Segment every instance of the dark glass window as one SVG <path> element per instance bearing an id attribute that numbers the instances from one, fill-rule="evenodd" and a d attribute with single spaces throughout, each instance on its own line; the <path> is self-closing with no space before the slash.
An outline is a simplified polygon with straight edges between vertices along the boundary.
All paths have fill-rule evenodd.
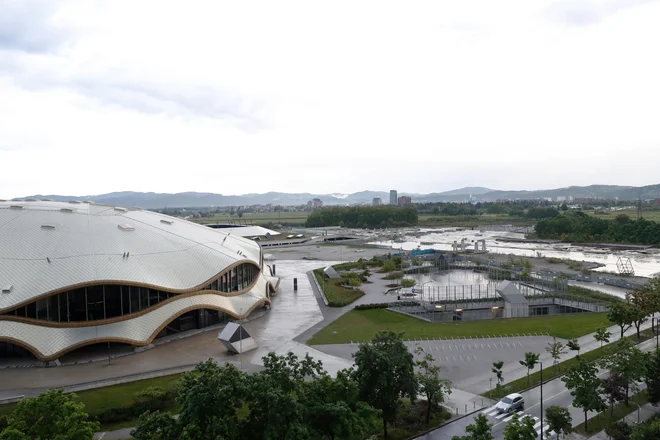
<path id="1" fill-rule="evenodd" d="M 140 288 L 131 286 L 130 289 L 131 309 L 131 313 L 135 313 L 139 311 L 140 311 L 140 298 L 139 289 Z"/>
<path id="2" fill-rule="evenodd" d="M 130 294 L 130 287 L 128 286 L 121 286 L 122 298 L 121 304 L 122 308 L 122 315 L 126 315 L 131 313 L 130 310 L 131 305 Z"/>
<path id="3" fill-rule="evenodd" d="M 69 320 L 68 305 L 68 296 L 67 292 L 65 292 L 58 295 L 57 295 L 59 303 L 60 322 L 68 322 Z"/>
<path id="4" fill-rule="evenodd" d="M 149 305 L 149 289 L 147 288 L 140 287 L 140 310 L 148 309 Z"/>
<path id="5" fill-rule="evenodd" d="M 26 308 L 25 306 L 16 310 L 16 316 L 26 317 Z"/>
<path id="6" fill-rule="evenodd" d="M 36 315 L 37 319 L 46 320 L 48 319 L 47 309 L 48 303 L 46 299 L 40 299 L 36 301 Z"/>
<path id="7" fill-rule="evenodd" d="M 82 288 L 71 291 L 69 291 L 68 294 L 69 320 L 74 322 L 79 321 L 86 321 L 87 319 L 86 303 L 85 288 Z"/>
<path id="8" fill-rule="evenodd" d="M 121 286 L 117 285 L 104 285 L 105 299 L 105 319 L 121 316 L 122 312 L 122 303 Z"/>
<path id="9" fill-rule="evenodd" d="M 92 286 L 87 288 L 87 318 L 89 321 L 105 319 L 104 301 L 103 294 L 103 286 Z"/>
<path id="10" fill-rule="evenodd" d="M 168 292 L 158 291 L 159 302 L 160 302 L 164 301 L 168 299 Z"/>
<path id="11" fill-rule="evenodd" d="M 28 304 L 26 307 L 26 317 L 36 319 L 37 317 L 37 311 L 36 302 L 35 302 Z"/>
<path id="12" fill-rule="evenodd" d="M 153 306 L 159 302 L 159 298 L 158 291 L 153 289 L 149 289 L 149 303 L 150 307 Z"/>
<path id="13" fill-rule="evenodd" d="M 47 298 L 48 304 L 48 321 L 60 322 L 60 318 L 58 298 L 59 295 L 52 295 Z"/>
<path id="14" fill-rule="evenodd" d="M 231 291 L 237 291 L 238 289 L 238 279 L 237 275 L 236 268 L 233 268 L 231 271 Z"/>

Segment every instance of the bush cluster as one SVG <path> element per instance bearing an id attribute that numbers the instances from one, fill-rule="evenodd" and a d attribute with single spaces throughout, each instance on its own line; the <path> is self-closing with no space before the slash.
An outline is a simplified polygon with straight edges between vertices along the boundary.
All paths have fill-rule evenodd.
<path id="1" fill-rule="evenodd" d="M 121 422 L 138 418 L 142 414 L 147 411 L 151 412 L 159 410 L 164 410 L 174 405 L 174 401 L 176 396 L 176 390 L 167 391 L 160 387 L 151 387 L 137 393 L 134 397 L 134 403 L 126 407 L 113 408 L 98 414 L 89 416 L 90 420 L 94 421 L 98 421 L 104 424 Z"/>

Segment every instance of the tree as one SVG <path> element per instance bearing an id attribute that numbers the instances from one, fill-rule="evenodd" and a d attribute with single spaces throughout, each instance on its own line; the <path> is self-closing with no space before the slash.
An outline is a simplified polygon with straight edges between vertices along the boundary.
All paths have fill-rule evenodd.
<path id="1" fill-rule="evenodd" d="M 641 325 L 646 321 L 648 316 L 652 313 L 645 309 L 644 306 L 634 303 L 630 303 L 630 318 L 632 322 L 636 329 L 637 338 L 639 341 L 641 337 L 640 334 L 640 329 Z"/>
<path id="2" fill-rule="evenodd" d="M 605 433 L 613 440 L 629 440 L 632 432 L 632 428 L 624 421 L 617 421 L 612 423 L 605 428 Z"/>
<path id="3" fill-rule="evenodd" d="M 621 335 L 621 339 L 622 339 L 626 330 L 632 326 L 634 318 L 632 308 L 630 304 L 621 301 L 617 301 L 610 304 L 610 309 L 607 314 L 608 320 L 614 323 L 620 327 Z"/>
<path id="4" fill-rule="evenodd" d="M 601 343 L 601 349 L 603 345 L 603 343 L 608 343 L 610 342 L 611 332 L 610 332 L 605 328 L 598 328 L 593 338 L 597 341 Z"/>
<path id="5" fill-rule="evenodd" d="M 557 434 L 558 438 L 560 434 L 566 435 L 572 432 L 572 418 L 567 408 L 556 406 L 552 406 L 546 409 L 545 417 L 548 427 L 545 434 L 549 437 L 549 432 L 553 431 Z"/>
<path id="6" fill-rule="evenodd" d="M 75 401 L 75 394 L 64 394 L 63 389 L 53 389 L 45 392 L 34 398 L 26 398 L 20 401 L 16 408 L 7 420 L 7 427 L 0 435 L 1 440 L 58 439 L 76 440 L 90 440 L 99 429 L 99 423 L 87 421 L 88 416 L 84 409 L 84 404 Z"/>
<path id="7" fill-rule="evenodd" d="M 616 372 L 611 372 L 607 378 L 602 381 L 600 390 L 603 395 L 605 395 L 608 401 L 610 409 L 610 416 L 612 416 L 615 403 L 625 400 L 625 391 L 627 383 L 626 379 L 620 374 Z"/>
<path id="8" fill-rule="evenodd" d="M 446 396 L 451 394 L 451 381 L 440 379 L 438 375 L 441 368 L 434 364 L 435 359 L 430 353 L 426 353 L 422 359 L 416 361 L 415 364 L 418 368 L 418 372 L 416 376 L 420 388 L 420 392 L 426 396 L 427 402 L 426 424 L 430 424 L 431 409 L 437 407 L 444 401 Z M 416 352 L 421 355 L 425 350 L 421 347 L 417 347 Z"/>
<path id="9" fill-rule="evenodd" d="M 546 351 L 550 354 L 553 360 L 553 369 L 557 370 L 556 369 L 558 363 L 559 357 L 567 352 L 563 350 L 565 346 L 561 341 L 557 341 L 555 337 L 553 337 L 553 342 L 548 342 L 548 347 L 546 347 Z"/>
<path id="10" fill-rule="evenodd" d="M 487 417 L 480 413 L 479 413 L 475 419 L 475 423 L 471 424 L 466 427 L 466 436 L 454 436 L 451 440 L 493 440 L 494 438 L 492 431 L 492 424 L 488 422 Z"/>
<path id="11" fill-rule="evenodd" d="M 566 203 L 565 201 L 561 206 L 561 208 L 560 209 L 565 212 L 565 211 L 569 211 L 567 210 L 569 209 L 567 204 Z"/>
<path id="12" fill-rule="evenodd" d="M 625 404 L 628 405 L 629 393 L 630 387 L 635 391 L 638 389 L 637 382 L 641 381 L 646 371 L 646 356 L 632 342 L 627 339 L 621 339 L 616 344 L 615 351 L 609 356 L 605 358 L 602 362 L 603 367 L 609 369 L 611 373 L 619 373 L 626 381 L 625 392 Z"/>
<path id="13" fill-rule="evenodd" d="M 656 440 L 660 438 L 660 420 L 656 418 L 655 419 L 651 419 L 643 423 L 639 423 L 632 427 L 631 435 L 630 436 L 630 440 Z"/>
<path id="14" fill-rule="evenodd" d="M 656 406 L 660 401 L 660 350 L 655 350 L 655 352 L 647 354 L 646 368 L 644 376 L 644 381 L 647 387 L 648 397 L 649 402 Z"/>
<path id="15" fill-rule="evenodd" d="M 354 356 L 356 368 L 352 376 L 358 385 L 360 399 L 368 403 L 375 408 L 381 410 L 382 416 L 384 438 L 387 439 L 387 422 L 395 419 L 398 410 L 400 398 L 407 397 L 413 402 L 416 398 L 418 390 L 418 385 L 414 370 L 414 362 L 413 357 L 403 342 L 401 335 L 390 331 L 377 333 L 373 340 L 369 343 L 361 344 Z"/>
<path id="16" fill-rule="evenodd" d="M 505 428 L 504 433 L 504 440 L 536 440 L 538 436 L 534 426 L 536 422 L 532 417 L 527 417 L 520 419 L 517 413 L 514 414 L 512 419 Z"/>
<path id="17" fill-rule="evenodd" d="M 377 422 L 378 412 L 366 403 L 359 401 L 357 384 L 350 378 L 351 370 L 340 370 L 335 379 L 326 374 L 315 380 L 303 384 L 302 390 L 306 423 L 321 437 L 333 440 L 338 436 L 342 438 L 366 438 L 367 434 L 378 427 L 371 422 Z"/>
<path id="18" fill-rule="evenodd" d="M 565 382 L 566 386 L 571 392 L 571 396 L 573 396 L 573 407 L 580 408 L 584 411 L 585 423 L 585 431 L 587 428 L 587 412 L 592 411 L 600 412 L 608 408 L 600 395 L 599 391 L 601 380 L 597 377 L 598 369 L 594 365 L 586 363 L 582 358 L 577 358 L 577 363 L 570 367 L 565 375 L 561 380 Z"/>
<path id="19" fill-rule="evenodd" d="M 579 344 L 577 339 L 572 339 L 574 340 L 569 340 L 567 343 L 567 347 L 572 351 L 577 351 L 577 355 L 579 358 L 580 348 L 581 348 Z"/>
<path id="20" fill-rule="evenodd" d="M 383 272 L 389 273 L 395 270 L 396 270 L 396 266 L 393 260 L 386 260 L 383 264 L 381 269 L 382 269 Z"/>
<path id="21" fill-rule="evenodd" d="M 496 373 L 496 380 L 497 380 L 496 384 L 497 394 L 499 398 L 499 392 L 501 385 L 502 387 L 503 379 L 503 374 L 502 370 L 504 363 L 503 361 L 492 362 L 493 367 L 491 370 L 495 375 Z"/>
<path id="22" fill-rule="evenodd" d="M 525 355 L 525 359 L 519 361 L 519 363 L 527 368 L 527 384 L 529 387 L 530 374 L 530 370 L 534 368 L 539 359 L 540 355 L 532 352 L 526 352 Z"/>

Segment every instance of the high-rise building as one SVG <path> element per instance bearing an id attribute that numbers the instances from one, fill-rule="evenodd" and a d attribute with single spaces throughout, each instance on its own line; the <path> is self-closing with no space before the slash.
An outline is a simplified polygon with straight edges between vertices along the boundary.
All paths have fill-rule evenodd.
<path id="1" fill-rule="evenodd" d="M 373 197 L 372 204 L 374 206 L 380 206 L 382 205 L 382 201 L 381 198 L 377 197 L 375 197 L 374 199 Z"/>
<path id="2" fill-rule="evenodd" d="M 410 205 L 412 202 L 411 197 L 407 196 L 400 196 L 399 198 L 398 196 L 397 202 L 398 206 L 403 206 Z"/>
<path id="3" fill-rule="evenodd" d="M 389 204 L 392 205 L 397 205 L 397 191 L 395 190 L 391 190 L 390 193 L 390 199 Z"/>

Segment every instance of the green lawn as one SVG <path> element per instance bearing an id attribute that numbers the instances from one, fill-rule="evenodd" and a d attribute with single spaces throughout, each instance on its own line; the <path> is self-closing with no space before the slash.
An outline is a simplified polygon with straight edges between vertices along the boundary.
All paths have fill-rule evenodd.
<path id="1" fill-rule="evenodd" d="M 237 215 L 230 216 L 227 214 L 217 214 L 212 217 L 192 219 L 193 221 L 204 224 L 213 223 L 225 223 L 229 221 L 240 223 L 246 222 L 249 224 L 255 224 L 259 225 L 268 224 L 279 224 L 300 225 L 304 224 L 310 212 L 261 212 L 259 213 L 244 213 L 241 218 Z"/>
<path id="2" fill-rule="evenodd" d="M 384 309 L 373 309 L 369 310 L 354 310 L 345 314 L 317 333 L 307 342 L 312 345 L 357 342 L 363 342 L 371 340 L 377 332 L 387 330 L 404 333 L 404 339 L 462 337 L 479 337 L 496 335 L 530 333 L 547 333 L 558 338 L 571 339 L 594 332 L 597 328 L 611 326 L 604 313 L 587 313 L 526 318 L 517 318 L 460 322 L 454 323 L 430 323 L 411 317 Z"/>
<path id="3" fill-rule="evenodd" d="M 106 387 L 83 391 L 76 393 L 77 400 L 85 404 L 85 411 L 90 415 L 97 415 L 109 409 L 127 407 L 134 403 L 134 397 L 138 392 L 150 387 L 161 387 L 167 390 L 175 388 L 181 376 L 180 374 L 175 374 L 156 378 L 148 379 Z M 107 430 L 118 429 L 122 427 L 135 426 L 136 420 L 106 425 L 102 425 L 102 429 Z M 4 405 L 0 405 L 0 414 L 8 415 L 13 411 L 17 404 L 8 404 Z"/>
<path id="4" fill-rule="evenodd" d="M 511 224 L 517 226 L 530 226 L 535 224 L 535 220 L 522 217 L 511 217 L 507 215 L 499 215 L 489 214 L 469 216 L 469 215 L 444 216 L 440 215 L 421 214 L 418 217 L 419 221 L 418 226 L 460 227 L 473 227 L 485 225 L 502 224 Z"/>
<path id="5" fill-rule="evenodd" d="M 637 211 L 634 209 L 627 209 L 625 210 L 597 212 L 592 210 L 584 211 L 587 214 L 603 219 L 612 220 L 616 218 L 616 216 L 623 214 L 628 215 L 632 219 L 637 219 Z M 645 219 L 651 221 L 660 222 L 660 211 L 646 211 L 642 210 L 642 215 Z"/>
<path id="6" fill-rule="evenodd" d="M 365 294 L 362 290 L 349 289 L 339 285 L 340 279 L 329 279 L 323 280 L 322 269 L 318 269 L 313 272 L 319 284 L 323 290 L 328 301 L 328 305 L 331 307 L 342 307 L 352 303 Z"/>

